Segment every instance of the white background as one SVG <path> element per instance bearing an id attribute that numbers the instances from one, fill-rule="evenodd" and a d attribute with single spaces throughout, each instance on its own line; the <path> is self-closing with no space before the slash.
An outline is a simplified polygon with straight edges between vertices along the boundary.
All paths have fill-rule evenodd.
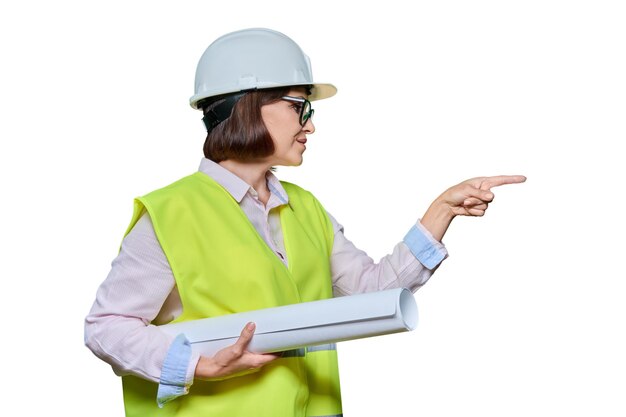
<path id="1" fill-rule="evenodd" d="M 131 215 L 133 198 L 197 170 L 204 136 L 200 114 L 188 107 L 197 60 L 212 40 L 227 32 L 248 27 L 270 27 L 290 35 L 311 58 L 316 79 L 339 87 L 336 98 L 315 103 L 317 132 L 311 137 L 302 167 L 279 169 L 278 176 L 312 190 L 344 227 L 347 236 L 376 259 L 390 251 L 436 196 L 451 185 L 476 175 L 527 174 L 528 183 L 495 189 L 496 199 L 484 218 L 456 218 L 444 240 L 451 254 L 430 282 L 416 294 L 421 322 L 414 332 L 340 344 L 345 416 L 625 416 L 626 376 L 624 239 L 624 151 L 617 151 L 626 137 L 626 15 L 619 1 L 501 1 L 363 2 L 277 1 L 213 1 L 3 2 L 0 8 L 0 134 L 2 279 L 2 360 L 3 402 L 19 407 L 14 415 L 65 415 L 122 416 L 121 381 L 83 346 L 82 323 L 106 274 Z"/>

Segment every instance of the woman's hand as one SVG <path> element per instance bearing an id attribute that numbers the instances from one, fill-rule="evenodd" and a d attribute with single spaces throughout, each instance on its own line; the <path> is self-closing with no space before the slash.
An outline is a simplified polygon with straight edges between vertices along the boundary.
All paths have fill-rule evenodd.
<path id="1" fill-rule="evenodd" d="M 440 195 L 431 205 L 421 220 L 422 225 L 428 229 L 436 240 L 441 240 L 452 220 L 456 215 L 473 216 L 483 216 L 488 207 L 488 205 L 494 198 L 491 188 L 507 184 L 521 183 L 526 181 L 526 177 L 518 175 L 504 176 L 480 177 L 469 179 L 450 188 Z"/>
<path id="2" fill-rule="evenodd" d="M 255 323 L 248 323 L 242 331 L 239 338 L 234 344 L 219 351 L 212 357 L 201 357 L 195 371 L 195 377 L 204 380 L 216 380 L 243 375 L 256 371 L 266 364 L 280 357 L 282 354 L 258 354 L 252 353 L 246 350 L 254 334 L 255 327 Z"/>

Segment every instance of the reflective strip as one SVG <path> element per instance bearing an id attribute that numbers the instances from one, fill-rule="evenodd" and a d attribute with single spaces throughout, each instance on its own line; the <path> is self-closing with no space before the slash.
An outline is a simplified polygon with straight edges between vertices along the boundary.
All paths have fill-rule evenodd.
<path id="1" fill-rule="evenodd" d="M 306 348 L 309 353 L 311 352 L 322 351 L 332 350 L 336 350 L 336 345 L 337 344 L 333 343 L 331 344 L 327 344 L 314 346 L 310 346 Z M 323 416 L 321 417 L 325 417 L 327 416 Z"/>

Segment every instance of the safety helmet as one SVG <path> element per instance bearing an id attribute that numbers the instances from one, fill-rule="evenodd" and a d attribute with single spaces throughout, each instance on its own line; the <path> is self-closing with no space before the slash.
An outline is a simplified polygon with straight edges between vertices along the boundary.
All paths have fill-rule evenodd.
<path id="1" fill-rule="evenodd" d="M 251 90 L 300 85 L 311 87 L 310 101 L 331 97 L 338 91 L 332 84 L 320 84 L 313 81 L 310 60 L 293 40 L 280 32 L 262 28 L 254 28 L 233 32 L 220 37 L 207 48 L 201 57 L 197 67 L 195 79 L 195 93 L 190 99 L 190 105 L 197 110 L 199 101 L 211 97 Z"/>

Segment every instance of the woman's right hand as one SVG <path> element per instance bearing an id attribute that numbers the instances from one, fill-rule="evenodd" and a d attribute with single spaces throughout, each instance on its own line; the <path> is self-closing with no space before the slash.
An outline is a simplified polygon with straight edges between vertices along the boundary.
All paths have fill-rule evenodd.
<path id="1" fill-rule="evenodd" d="M 494 196 L 490 189 L 501 185 L 521 183 L 526 182 L 526 177 L 521 175 L 499 175 L 501 176 L 482 177 L 478 177 L 467 180 L 448 189 L 435 200 L 424 215 L 421 220 L 422 225 L 429 231 L 436 240 L 441 241 L 449 226 L 453 218 L 460 215 L 467 216 L 483 216 Z"/>
<path id="2" fill-rule="evenodd" d="M 256 325 L 253 323 L 248 323 L 242 331 L 239 338 L 234 344 L 219 351 L 212 357 L 207 357 L 201 356 L 195 370 L 195 378 L 206 380 L 216 380 L 243 375 L 256 371 L 266 364 L 280 357 L 280 353 L 257 354 L 247 351 L 247 347 L 253 337 Z"/>

